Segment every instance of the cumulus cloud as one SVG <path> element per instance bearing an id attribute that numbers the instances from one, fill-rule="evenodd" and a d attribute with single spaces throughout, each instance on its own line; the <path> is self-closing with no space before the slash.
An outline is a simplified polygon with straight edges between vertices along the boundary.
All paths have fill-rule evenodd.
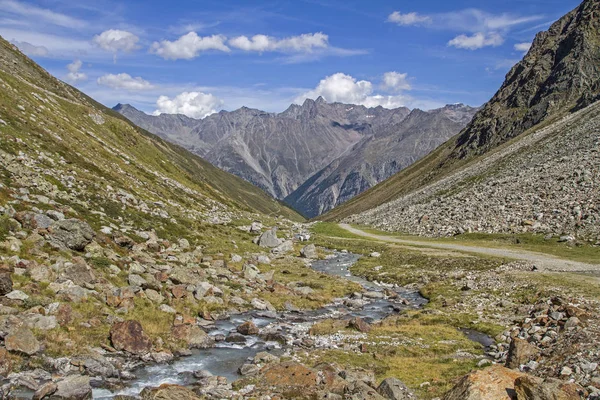
<path id="1" fill-rule="evenodd" d="M 225 52 L 229 52 L 230 50 L 225 43 L 227 38 L 222 35 L 215 35 L 203 37 L 198 36 L 195 32 L 191 32 L 174 41 L 169 41 L 165 40 L 153 43 L 150 51 L 155 54 L 167 60 L 187 59 L 187 60 L 195 58 L 203 51 L 214 50 Z"/>
<path id="2" fill-rule="evenodd" d="M 139 37 L 130 32 L 121 30 L 110 29 L 101 33 L 101 34 L 94 36 L 93 43 L 105 50 L 113 53 L 116 62 L 116 56 L 118 52 L 123 52 L 128 53 L 138 48 Z"/>
<path id="3" fill-rule="evenodd" d="M 140 77 L 133 77 L 126 73 L 122 73 L 120 74 L 107 74 L 98 78 L 96 82 L 100 85 L 110 87 L 114 89 L 122 89 L 130 91 L 140 91 L 153 89 L 154 85 Z"/>
<path id="4" fill-rule="evenodd" d="M 529 51 L 532 45 L 532 43 L 528 42 L 524 43 L 518 43 L 514 45 L 514 49 L 521 52 L 525 52 L 525 53 Z"/>
<path id="5" fill-rule="evenodd" d="M 328 102 L 337 102 L 362 105 L 369 107 L 373 107 L 382 106 L 386 108 L 396 108 L 405 105 L 409 99 L 409 96 L 399 95 L 389 95 L 373 94 L 373 90 L 374 86 L 372 82 L 364 80 L 358 80 L 351 76 L 343 73 L 336 73 L 321 80 L 316 88 L 305 93 L 295 99 L 295 103 L 301 104 L 305 99 L 315 99 L 321 96 Z M 393 89 L 399 92 L 400 83 L 396 80 L 398 76 L 402 76 L 406 79 L 405 74 L 394 73 L 385 74 L 383 78 L 384 86 L 387 75 L 388 81 L 399 84 Z M 411 87 L 404 85 L 405 89 Z"/>
<path id="6" fill-rule="evenodd" d="M 432 22 L 432 18 L 429 16 L 423 15 L 413 12 L 403 14 L 397 11 L 395 11 L 389 15 L 387 21 L 393 23 L 404 26 L 428 24 Z"/>
<path id="7" fill-rule="evenodd" d="M 152 114 L 157 115 L 165 113 L 170 114 L 183 114 L 192 118 L 201 119 L 217 112 L 223 105 L 223 101 L 211 94 L 207 94 L 199 92 L 184 92 L 171 99 L 166 96 L 160 96 L 156 103 L 158 109 Z"/>
<path id="8" fill-rule="evenodd" d="M 44 46 L 37 46 L 32 44 L 28 42 L 12 41 L 12 43 L 16 46 L 25 54 L 29 56 L 46 57 L 50 55 L 49 49 Z"/>
<path id="9" fill-rule="evenodd" d="M 383 76 L 383 87 L 389 90 L 398 92 L 404 90 L 410 90 L 411 87 L 407 80 L 407 73 L 400 73 L 392 71 L 393 72 L 386 72 Z"/>
<path id="10" fill-rule="evenodd" d="M 76 83 L 82 81 L 87 80 L 87 74 L 80 72 L 83 64 L 81 60 L 76 60 L 67 65 L 68 73 L 66 79 L 72 83 Z"/>
<path id="11" fill-rule="evenodd" d="M 246 51 L 265 52 L 272 52 L 276 51 L 283 52 L 290 52 L 309 53 L 317 49 L 326 49 L 329 45 L 328 40 L 328 36 L 322 33 L 311 33 L 279 39 L 265 35 L 256 35 L 250 38 L 243 36 L 236 37 L 229 40 L 229 46 Z"/>
<path id="12" fill-rule="evenodd" d="M 499 34 L 494 32 L 488 33 L 479 32 L 470 36 L 466 35 L 460 35 L 449 41 L 447 45 L 454 47 L 463 49 L 474 50 L 479 49 L 490 46 L 495 47 L 502 45 L 504 41 L 503 37 Z"/>

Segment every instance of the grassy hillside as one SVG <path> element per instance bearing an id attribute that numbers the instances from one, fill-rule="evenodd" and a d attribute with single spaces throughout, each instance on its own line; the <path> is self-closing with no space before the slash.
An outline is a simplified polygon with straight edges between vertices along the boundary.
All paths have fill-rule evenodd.
<path id="1" fill-rule="evenodd" d="M 218 169 L 202 159 L 139 128 L 115 112 L 101 105 L 70 86 L 54 78 L 4 40 L 0 39 L 0 85 L 0 117 L 4 122 L 1 127 L 3 134 L 2 149 L 15 155 L 25 147 L 30 150 L 51 152 L 64 158 L 67 165 L 83 166 L 91 174 L 96 173 L 108 181 L 120 181 L 123 189 L 142 195 L 151 192 L 163 200 L 176 199 L 180 200 L 184 192 L 193 191 L 197 198 L 186 200 L 203 207 L 212 207 L 211 201 L 215 201 L 235 209 L 301 220 L 299 215 L 245 181 Z M 178 186 L 176 190 L 160 184 L 172 179 L 172 186 Z"/>

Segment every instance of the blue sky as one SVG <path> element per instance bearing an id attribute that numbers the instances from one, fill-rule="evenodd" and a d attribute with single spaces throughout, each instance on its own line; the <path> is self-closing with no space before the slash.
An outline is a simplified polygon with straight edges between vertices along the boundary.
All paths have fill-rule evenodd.
<path id="1" fill-rule="evenodd" d="M 0 35 L 14 43 L 54 75 L 74 85 L 108 106 L 121 102 L 130 103 L 147 112 L 178 112 L 199 118 L 221 109 L 231 110 L 244 106 L 271 111 L 284 111 L 290 103 L 321 95 L 327 100 L 357 103 L 369 106 L 434 108 L 449 103 L 483 104 L 495 93 L 510 67 L 522 57 L 536 34 L 580 3 L 572 0 L 405 1 L 371 0 L 212 1 L 98 0 L 93 2 L 58 0 L 0 0 Z"/>

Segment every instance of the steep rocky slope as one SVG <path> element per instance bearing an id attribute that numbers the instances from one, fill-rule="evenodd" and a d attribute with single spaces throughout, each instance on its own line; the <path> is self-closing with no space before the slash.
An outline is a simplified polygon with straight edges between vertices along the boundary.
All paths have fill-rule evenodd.
<path id="1" fill-rule="evenodd" d="M 315 101 L 307 100 L 302 106 L 294 105 L 282 113 L 276 114 L 245 108 L 230 112 L 223 111 L 199 121 L 176 115 L 149 116 L 128 105 L 118 105 L 115 109 L 139 125 L 204 157 L 215 165 L 262 188 L 277 198 L 284 199 L 298 210 L 310 216 L 326 211 L 388 177 L 426 154 L 463 128 L 476 110 L 466 106 L 450 106 L 430 112 L 401 108 L 390 110 L 381 107 L 373 108 L 337 103 L 329 104 L 320 98 Z M 404 119 L 410 114 L 411 118 L 403 124 Z"/>
<path id="2" fill-rule="evenodd" d="M 442 144 L 447 138 L 451 137 L 469 122 L 477 109 L 459 104 L 426 112 L 418 109 L 413 110 L 403 121 L 382 127 L 373 135 L 364 138 L 350 150 L 313 176 L 284 200 L 288 204 L 308 217 L 315 217 L 341 204 L 412 164 Z"/>
<path id="3" fill-rule="evenodd" d="M 477 156 L 484 155 L 506 142 L 532 132 L 541 126 L 549 124 L 593 102 L 600 92 L 600 42 L 598 14 L 600 10 L 600 3 L 592 0 L 586 0 L 579 7 L 563 17 L 548 30 L 537 35 L 529 52 L 508 74 L 504 83 L 496 95 L 475 116 L 472 121 L 461 133 L 415 164 L 324 216 L 325 220 L 337 220 L 366 211 L 400 197 L 409 195 L 423 187 L 458 171 L 464 166 L 478 161 Z"/>

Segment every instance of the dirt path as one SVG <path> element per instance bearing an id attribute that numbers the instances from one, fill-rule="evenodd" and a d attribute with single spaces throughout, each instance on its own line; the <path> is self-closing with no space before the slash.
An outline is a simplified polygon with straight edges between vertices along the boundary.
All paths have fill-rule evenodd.
<path id="1" fill-rule="evenodd" d="M 343 229 L 353 234 L 372 239 L 385 242 L 414 246 L 418 246 L 463 252 L 475 253 L 490 256 L 523 260 L 531 263 L 541 270 L 563 272 L 600 273 L 600 265 L 589 264 L 581 262 L 565 260 L 550 255 L 528 251 L 493 248 L 444 243 L 439 243 L 428 241 L 410 240 L 400 239 L 394 237 L 369 233 L 353 227 L 347 224 L 337 224 Z"/>

